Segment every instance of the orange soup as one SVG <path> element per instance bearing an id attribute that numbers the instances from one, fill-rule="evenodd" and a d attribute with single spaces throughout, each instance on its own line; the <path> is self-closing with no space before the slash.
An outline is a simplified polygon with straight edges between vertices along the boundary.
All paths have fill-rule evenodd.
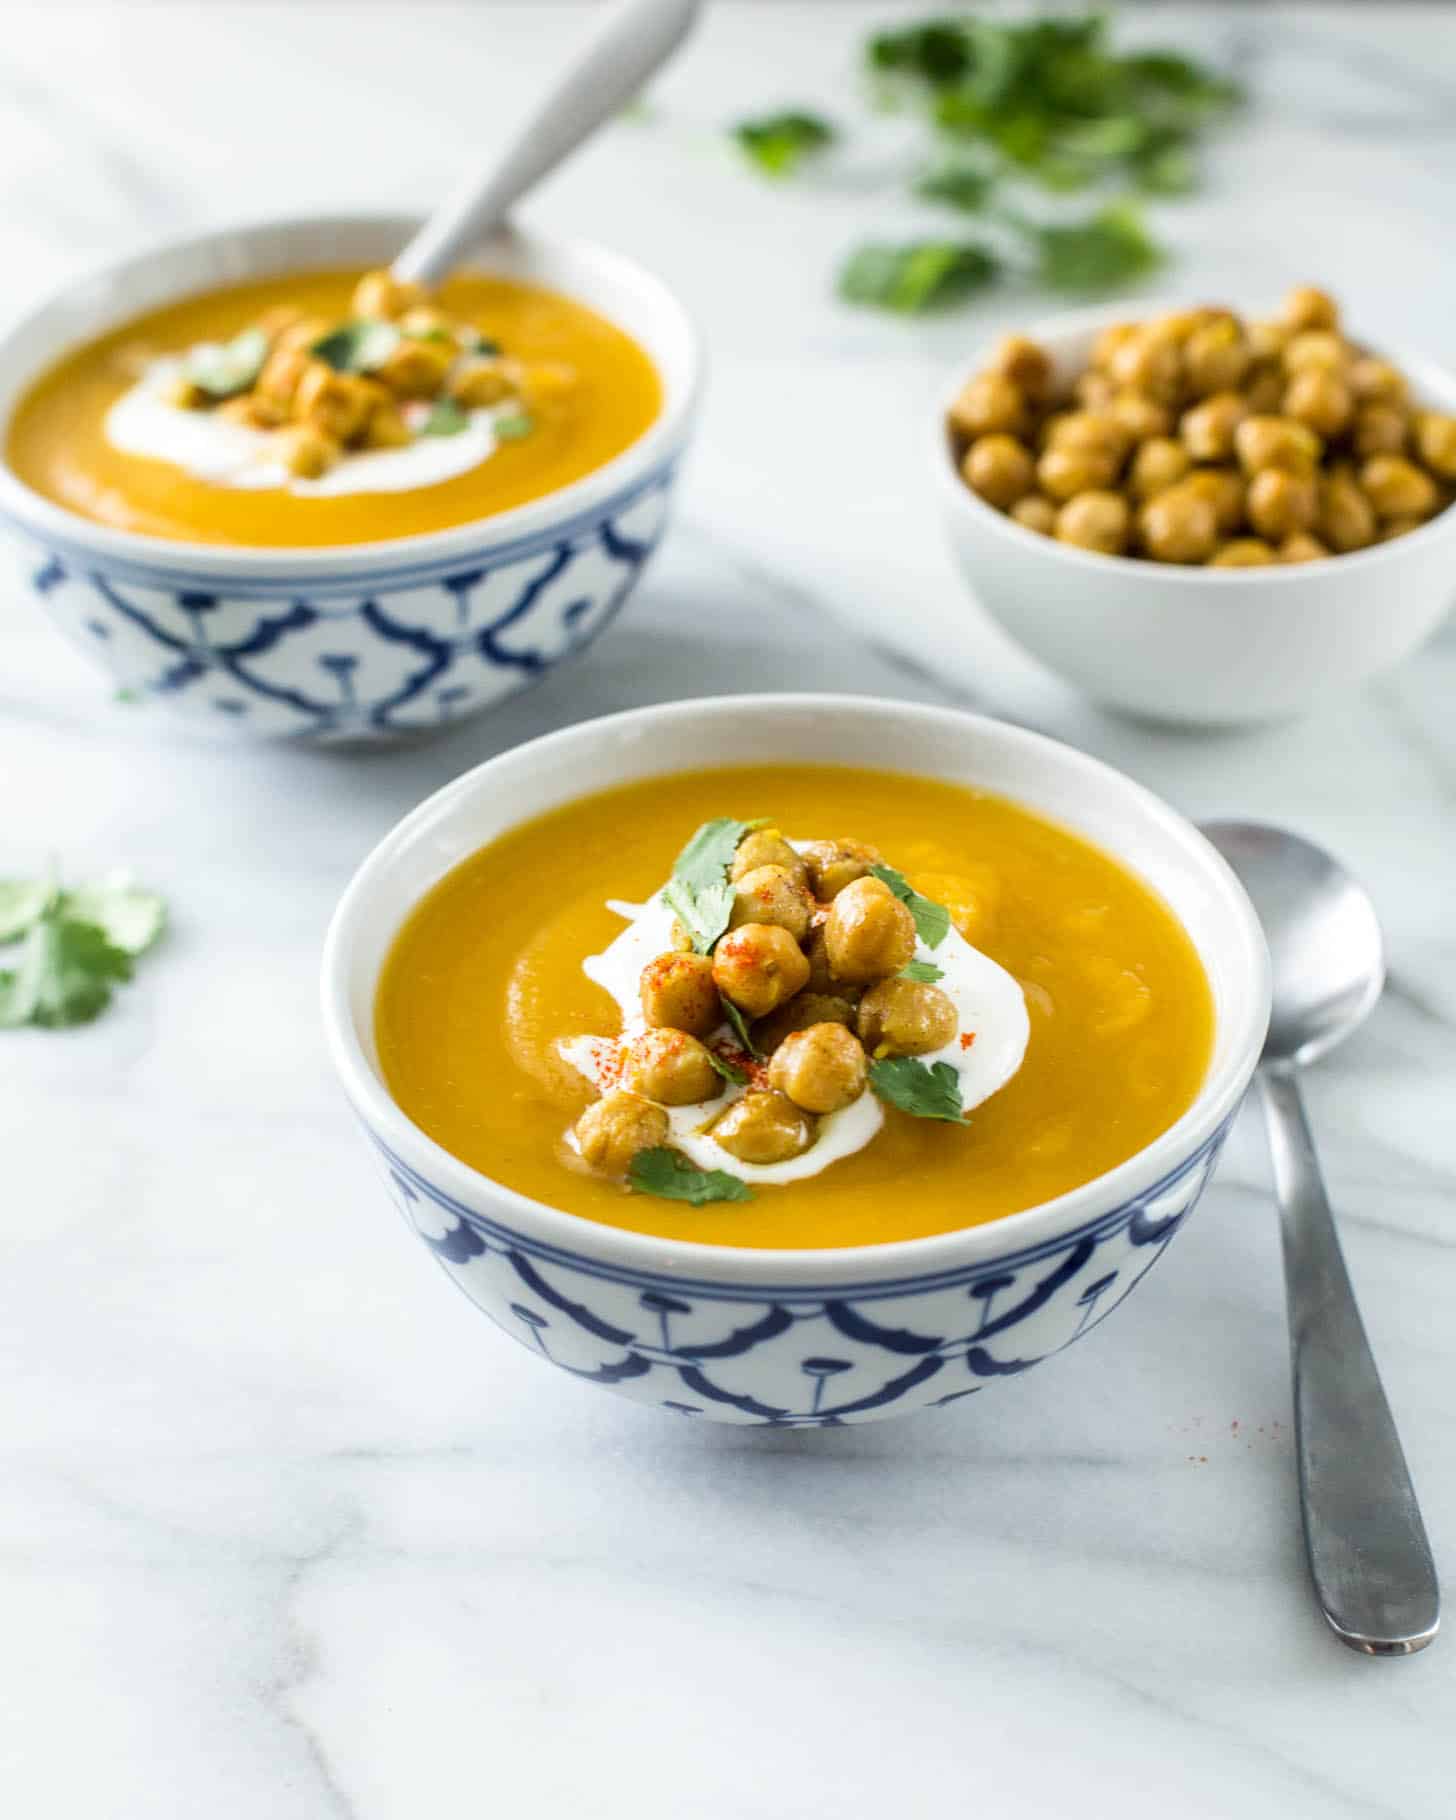
<path id="1" fill-rule="evenodd" d="M 654 364 L 632 337 L 573 299 L 523 282 L 476 273 L 458 273 L 431 295 L 389 289 L 388 274 L 327 270 L 247 283 L 187 298 L 145 315 L 70 353 L 40 377 L 21 400 L 8 427 L 7 460 L 20 479 L 59 505 L 112 527 L 172 539 L 245 546 L 324 546 L 375 542 L 459 526 L 537 499 L 590 474 L 634 443 L 661 411 L 662 387 Z"/>
<path id="2" fill-rule="evenodd" d="M 396 938 L 379 983 L 375 1023 L 382 1070 L 396 1102 L 425 1132 L 465 1163 L 526 1196 L 592 1220 L 672 1239 L 757 1247 L 828 1247 L 905 1240 L 983 1223 L 1054 1198 L 1124 1162 L 1170 1126 L 1196 1098 L 1210 1059 L 1214 1019 L 1210 989 L 1192 943 L 1161 898 L 1106 853 L 1010 801 L 921 778 L 846 767 L 734 767 L 662 778 L 582 799 L 511 832 L 456 867 L 420 904 Z M 681 1081 L 699 1049 L 691 994 L 710 979 L 732 994 L 754 943 L 785 960 L 797 999 L 758 1019 L 743 1013 L 712 1065 L 723 1078 L 687 1088 L 710 1102 L 691 1109 L 694 1134 L 736 1093 L 793 1117 L 797 1094 L 810 1142 L 853 1114 L 874 1126 L 868 1141 L 796 1180 L 764 1182 L 726 1158 L 750 1183 L 702 1204 L 661 1197 L 662 1180 L 693 1179 L 689 1161 L 660 1141 Z M 700 836 L 676 882 L 697 878 L 698 899 L 679 894 L 657 974 L 642 973 L 643 1006 L 667 1005 L 680 1028 L 648 1030 L 655 1069 L 626 1080 L 649 1142 L 626 1178 L 593 1171 L 593 1110 L 622 1089 L 570 1060 L 590 1038 L 599 1057 L 615 1055 L 625 1006 L 582 970 L 622 938 L 624 912 L 654 899 L 696 828 Z M 938 1055 L 1000 1044 L 1009 1076 L 958 1118 L 951 1068 L 926 1050 L 948 1038 Z M 1020 991 L 963 995 L 959 1038 L 940 1001 L 958 979 L 957 956 L 984 985 L 1009 978 Z M 725 840 L 742 842 L 715 946 L 713 881 Z M 821 963 L 829 968 L 812 1012 L 794 1022 Z M 964 1005 L 992 1007 L 982 1028 Z"/>

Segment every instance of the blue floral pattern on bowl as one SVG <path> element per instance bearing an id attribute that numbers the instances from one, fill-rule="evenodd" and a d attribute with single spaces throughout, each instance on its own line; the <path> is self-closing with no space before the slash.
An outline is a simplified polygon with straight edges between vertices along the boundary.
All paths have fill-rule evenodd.
<path id="1" fill-rule="evenodd" d="M 531 1238 L 467 1207 L 414 1170 L 373 1134 L 401 1211 L 450 1277 L 497 1325 L 563 1371 L 681 1414 L 735 1423 L 787 1427 L 836 1426 L 955 1403 L 1062 1350 L 1107 1317 L 1151 1268 L 1197 1204 L 1227 1133 L 1227 1120 L 1202 1147 L 1146 1192 L 1060 1236 L 955 1270 L 840 1287 L 759 1286 L 635 1270 L 601 1262 Z"/>
<path id="2" fill-rule="evenodd" d="M 570 521 L 512 541 L 492 544 L 486 524 L 478 553 L 391 568 L 376 555 L 360 574 L 306 583 L 288 575 L 236 582 L 188 572 L 181 566 L 102 561 L 84 549 L 23 542 L 29 584 L 58 627 L 109 670 L 121 688 L 214 724 L 229 723 L 252 735 L 314 741 L 381 741 L 442 727 L 519 691 L 595 638 L 617 614 L 661 537 L 675 467 L 671 459 L 646 478 Z"/>

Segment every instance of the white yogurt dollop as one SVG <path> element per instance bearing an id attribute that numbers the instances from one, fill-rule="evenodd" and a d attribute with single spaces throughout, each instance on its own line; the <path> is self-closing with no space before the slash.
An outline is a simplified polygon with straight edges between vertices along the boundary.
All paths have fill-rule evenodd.
<path id="1" fill-rule="evenodd" d="M 322 497 L 364 493 L 409 491 L 434 485 L 471 470 L 489 457 L 497 446 L 491 410 L 469 411 L 469 426 L 453 434 L 420 436 L 405 447 L 350 453 L 325 474 L 308 480 L 291 474 L 279 459 L 272 433 L 228 420 L 216 411 L 192 411 L 169 402 L 168 389 L 180 372 L 182 362 L 171 358 L 151 363 L 139 381 L 113 403 L 104 423 L 107 440 L 120 451 L 170 463 L 211 484 L 246 489 L 283 489 L 302 496 Z"/>
<path id="2" fill-rule="evenodd" d="M 933 963 L 944 975 L 936 984 L 951 998 L 957 1013 L 957 1034 L 940 1050 L 918 1057 L 927 1067 L 946 1061 L 957 1073 L 963 1109 L 968 1111 L 1007 1084 L 1022 1062 L 1031 1030 L 1024 995 L 1016 979 L 951 928 L 934 951 L 917 940 L 916 959 Z M 585 1036 L 563 1040 L 558 1047 L 564 1059 L 603 1091 L 618 1083 L 622 1049 L 646 1029 L 639 996 L 640 975 L 649 961 L 672 948 L 673 911 L 660 892 L 642 906 L 613 901 L 607 907 L 625 919 L 627 925 L 602 953 L 585 958 L 582 970 L 617 1002 L 624 1023 L 620 1037 Z M 865 1147 L 880 1130 L 885 1116 L 879 1099 L 868 1089 L 849 1108 L 820 1118 L 818 1140 L 804 1154 L 770 1166 L 747 1163 L 721 1147 L 705 1129 L 748 1089 L 727 1081 L 721 1096 L 705 1104 L 668 1108 L 669 1142 L 702 1170 L 723 1169 L 750 1183 L 779 1184 L 809 1177 Z M 708 1039 L 708 1045 L 738 1060 L 742 1052 L 732 1028 L 726 1023 Z"/>

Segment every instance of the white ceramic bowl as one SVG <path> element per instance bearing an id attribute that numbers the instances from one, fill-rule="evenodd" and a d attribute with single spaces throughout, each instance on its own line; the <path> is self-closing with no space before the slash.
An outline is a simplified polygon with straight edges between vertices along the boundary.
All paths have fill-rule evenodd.
<path id="1" fill-rule="evenodd" d="M 617 613 L 659 539 L 676 468 L 692 427 L 702 371 L 699 342 L 686 313 L 662 284 L 634 264 L 599 247 L 513 228 L 481 247 L 476 263 L 491 271 L 557 288 L 600 312 L 637 339 L 654 359 L 665 387 L 662 412 L 639 440 L 595 472 L 534 502 L 443 531 L 372 544 L 311 549 L 245 548 L 182 542 L 118 531 L 73 514 L 37 494 L 0 461 L 0 520 L 18 539 L 24 573 L 46 614 L 126 688 L 184 714 L 249 735 L 321 741 L 386 740 L 450 724 L 517 691 L 590 641 Z M 0 424 L 34 377 L 68 349 L 172 298 L 228 283 L 313 267 L 386 264 L 419 224 L 408 217 L 344 216 L 267 223 L 188 238 L 111 264 L 62 290 L 0 337 Z"/>
<path id="2" fill-rule="evenodd" d="M 858 698 L 803 695 L 711 699 L 638 710 L 572 727 L 509 752 L 466 774 L 416 808 L 369 856 L 345 892 L 325 942 L 322 1012 L 332 1059 L 408 1222 L 471 1300 L 505 1330 L 561 1368 L 649 1403 L 712 1419 L 796 1426 L 864 1420 L 957 1400 L 1058 1351 L 1107 1315 L 1153 1263 L 1196 1203 L 1260 1052 L 1269 1013 L 1268 962 L 1260 927 L 1237 879 L 1199 832 L 1137 784 L 1073 749 L 996 721 L 927 707 Z M 458 862 L 511 827 L 592 790 L 687 769 L 735 763 L 863 763 L 868 757 L 884 767 L 997 791 L 1048 814 L 1109 850 L 1163 894 L 1198 947 L 1216 1005 L 1215 1054 L 1197 1101 L 1165 1134 L 1119 1168 L 1045 1205 L 957 1233 L 878 1246 L 772 1251 L 667 1241 L 594 1223 L 524 1197 L 453 1158 L 402 1114 L 380 1077 L 372 1013 L 381 965 L 397 931 L 424 894 Z"/>
<path id="3" fill-rule="evenodd" d="M 1313 707 L 1331 691 L 1358 683 L 1400 661 L 1434 629 L 1456 595 L 1456 507 L 1407 536 L 1367 550 L 1307 564 L 1241 570 L 1179 567 L 1082 551 L 1027 530 L 974 495 L 958 477 L 945 427 L 945 409 L 968 378 L 986 365 L 992 350 L 988 345 L 947 386 L 930 427 L 935 478 L 953 548 L 975 596 L 1023 648 L 1084 692 L 1107 705 L 1161 721 L 1212 724 L 1246 722 L 1289 715 Z M 1125 303 L 1036 323 L 1027 332 L 1052 354 L 1064 380 L 1083 370 L 1098 330 L 1131 314 Z M 1456 377 L 1426 360 L 1392 353 L 1425 404 L 1456 411 Z M 1176 306 L 1138 303 L 1139 318 Z"/>

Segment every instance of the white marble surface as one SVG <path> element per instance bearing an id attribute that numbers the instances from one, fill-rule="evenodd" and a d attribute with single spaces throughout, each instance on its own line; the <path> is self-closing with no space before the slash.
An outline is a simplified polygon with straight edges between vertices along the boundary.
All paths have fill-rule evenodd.
<path id="1" fill-rule="evenodd" d="M 496 1814 L 558 1820 L 790 1820 L 944 1812 L 1255 1820 L 1450 1815 L 1456 1643 L 1396 1664 L 1355 1659 L 1326 1636 L 1305 1585 L 1294 1510 L 1279 1266 L 1258 1133 L 1245 1125 L 1195 1223 L 1128 1308 L 1066 1358 L 950 1414 L 828 1434 L 690 1427 L 554 1376 L 489 1330 L 398 1227 L 332 1086 L 313 1014 L 316 948 L 333 899 L 358 857 L 421 794 L 503 745 L 601 709 L 694 692 L 812 683 L 943 700 L 942 689 L 841 627 L 940 619 L 978 681 L 953 696 L 1034 721 L 1117 761 L 1187 809 L 1278 817 L 1330 842 L 1370 879 L 1391 937 L 1392 989 L 1370 1026 L 1309 1088 L 1353 1268 L 1442 1560 L 1456 1563 L 1453 943 L 1456 635 L 1449 630 L 1398 674 L 1298 726 L 1218 738 L 1156 734 L 1104 717 L 1013 660 L 971 621 L 921 492 L 916 412 L 941 364 L 998 313 L 923 328 L 838 312 L 824 273 L 844 240 L 897 222 L 854 171 L 809 193 L 764 190 L 718 149 L 716 123 L 769 101 L 841 101 L 855 35 L 889 7 L 720 8 L 660 89 L 656 123 L 619 126 L 542 196 L 541 218 L 608 237 L 662 269 L 704 320 L 717 376 L 675 532 L 633 609 L 579 667 L 442 743 L 373 759 L 219 749 L 119 703 L 18 597 L 0 596 L 0 869 L 127 862 L 170 894 L 176 929 L 113 1016 L 84 1034 L 0 1038 L 0 1781 L 7 1810 L 52 1820 L 390 1820 Z M 573 7 L 193 6 L 12 10 L 0 65 L 0 253 L 9 305 L 78 264 L 148 235 L 297 204 L 426 200 L 576 26 Z M 1218 153 L 1206 197 L 1165 214 L 1187 289 L 1262 293 L 1319 274 L 1380 334 L 1456 358 L 1449 283 L 1456 172 L 1456 21 L 1448 10 L 1381 8 L 1160 10 L 1146 29 L 1225 47 L 1257 85 L 1262 107 Z"/>

